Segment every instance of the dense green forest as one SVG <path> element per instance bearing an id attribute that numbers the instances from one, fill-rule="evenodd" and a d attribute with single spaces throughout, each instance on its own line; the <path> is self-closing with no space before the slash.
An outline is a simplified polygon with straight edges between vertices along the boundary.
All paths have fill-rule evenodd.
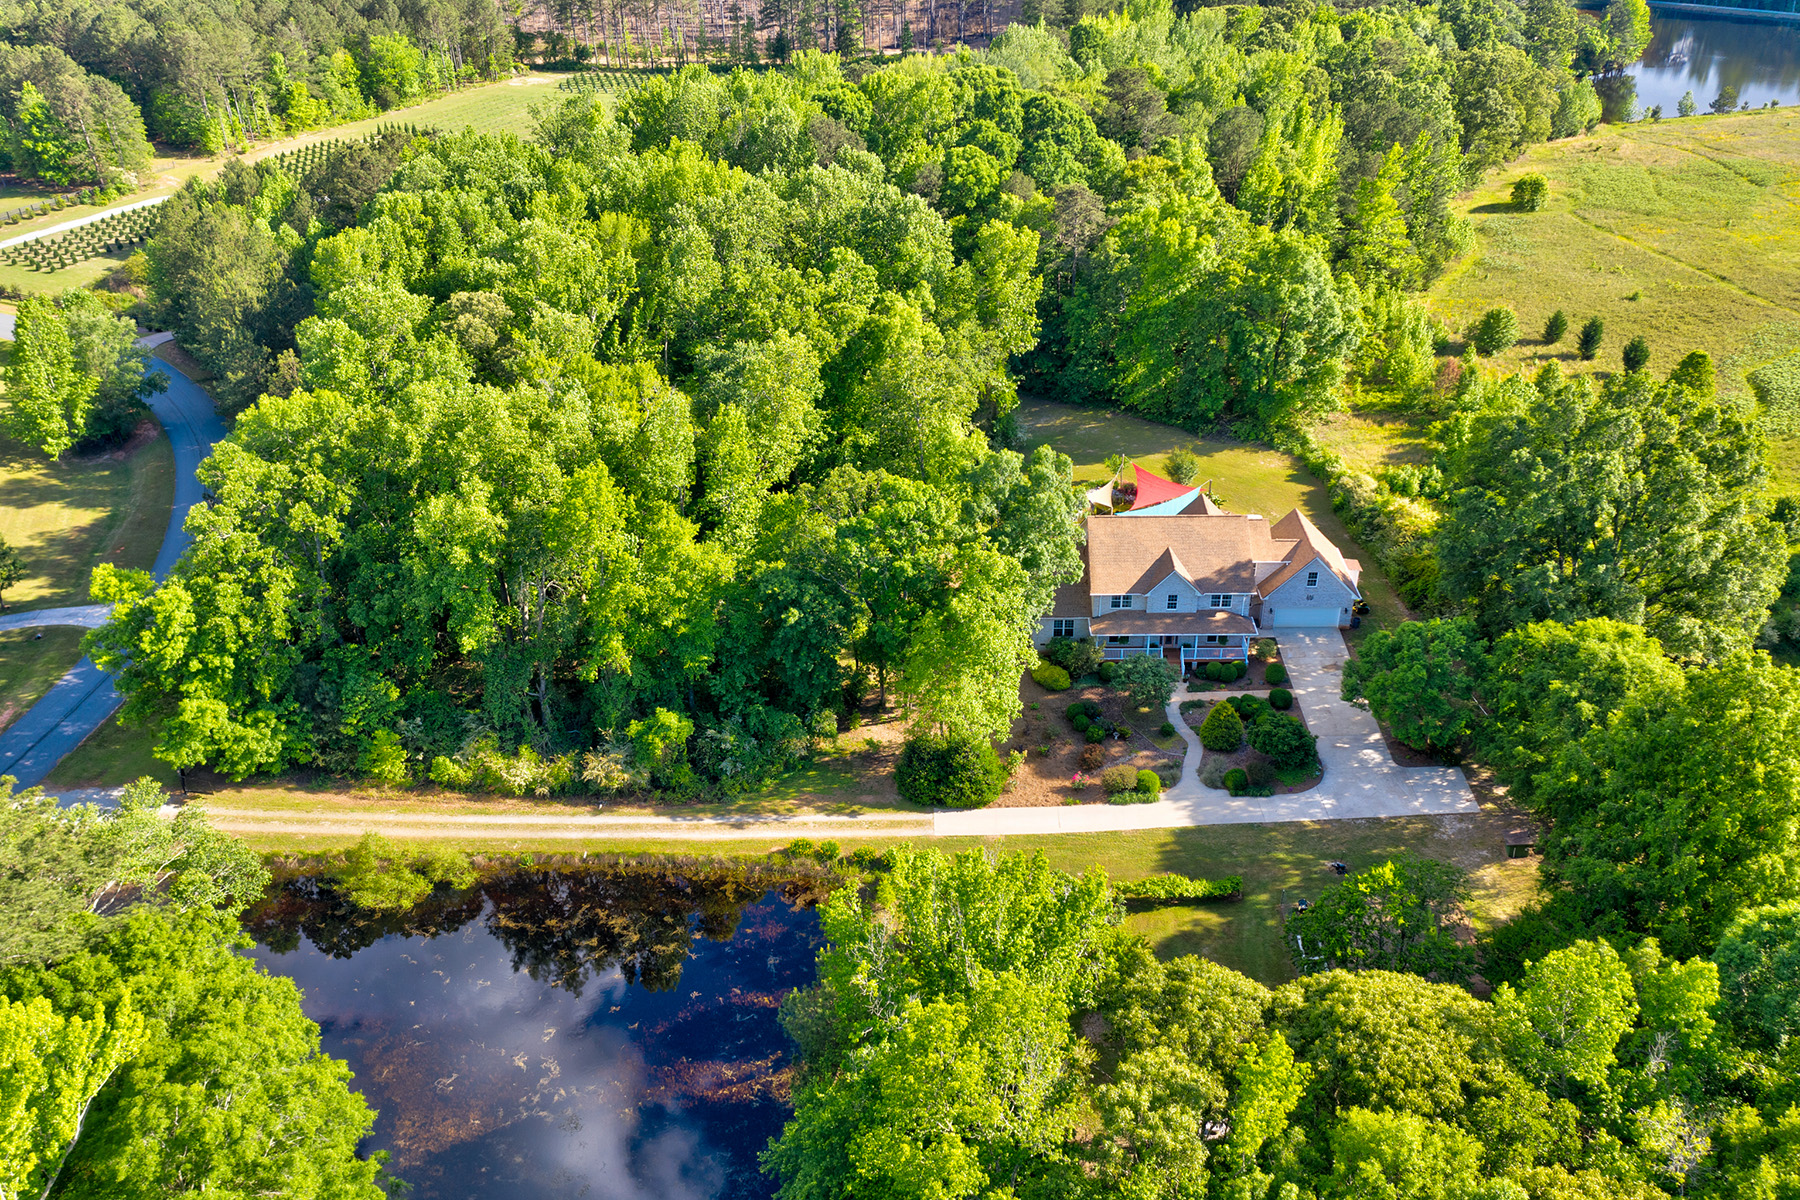
<path id="1" fill-rule="evenodd" d="M 979 741 L 1008 727 L 1033 625 L 1057 585 L 1075 578 L 1078 513 L 1066 459 L 1010 450 L 1018 373 L 1046 392 L 1117 403 L 1189 428 L 1301 429 L 1348 378 L 1419 388 L 1431 378 L 1437 330 L 1410 294 L 1467 241 L 1447 198 L 1531 141 L 1577 132 L 1600 116 L 1583 68 L 1636 55 L 1644 9 L 1623 0 L 1597 25 L 1559 4 L 1434 10 L 1138 9 L 1007 31 L 989 52 L 858 67 L 809 51 L 780 73 L 677 71 L 612 98 L 583 92 L 540 107 L 534 140 L 455 134 L 357 145 L 296 180 L 270 162 L 193 184 L 173 200 L 146 257 L 152 311 L 217 378 L 238 430 L 204 470 L 215 504 L 193 518 L 196 543 L 169 583 L 102 574 L 95 593 L 120 605 L 90 645 L 130 695 L 128 718 L 155 723 L 168 761 L 245 773 L 303 765 L 506 790 L 651 788 L 675 796 L 753 786 L 876 693 L 899 692 L 923 729 Z M 1719 552 L 1745 559 L 1742 604 L 1766 608 L 1767 541 L 1754 528 Z M 1720 487 L 1753 488 L 1756 463 L 1742 462 Z"/>
<path id="2" fill-rule="evenodd" d="M 783 1003 L 783 1019 L 805 1055 L 793 1118 L 765 1156 L 785 1200 L 875 1196 L 1453 1200 L 1791 1196 L 1800 1180 L 1800 1110 L 1793 1107 L 1796 905 L 1742 908 L 1697 950 L 1674 955 L 1641 930 L 1612 940 L 1575 936 L 1525 962 L 1489 962 L 1505 977 L 1488 1000 L 1474 998 L 1426 945 L 1441 928 L 1428 902 L 1440 872 L 1416 860 L 1389 863 L 1337 886 L 1349 902 L 1322 901 L 1367 953 L 1345 952 L 1274 991 L 1201 957 L 1161 961 L 1117 925 L 1116 902 L 1098 871 L 1076 879 L 1047 869 L 1041 856 L 897 851 L 872 888 L 839 890 L 824 905 L 818 984 Z"/>
<path id="3" fill-rule="evenodd" d="M 496 6 L 486 0 L 411 0 L 405 5 L 293 2 L 258 7 L 136 0 L 97 5 L 24 0 L 0 6 L 0 120 L 7 134 L 0 149 L 0 168 L 58 185 L 82 182 L 131 186 L 152 158 L 148 138 L 175 148 L 213 153 L 386 110 L 465 81 L 497 78 L 511 72 L 515 37 Z"/>

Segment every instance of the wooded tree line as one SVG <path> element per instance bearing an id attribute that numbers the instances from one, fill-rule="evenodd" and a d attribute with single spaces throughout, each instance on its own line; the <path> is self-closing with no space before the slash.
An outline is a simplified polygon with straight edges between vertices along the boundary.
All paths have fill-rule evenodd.
<path id="1" fill-rule="evenodd" d="M 678 795 L 754 784 L 876 689 L 903 694 L 923 725 L 993 736 L 1014 716 L 1036 613 L 1076 574 L 1079 506 L 1066 457 L 992 450 L 973 422 L 1013 403 L 1006 361 L 1032 344 L 1036 234 L 998 219 L 952 221 L 888 180 L 881 159 L 847 144 L 826 106 L 850 112 L 863 96 L 821 55 L 797 76 L 682 77 L 634 96 L 615 121 L 592 95 L 545 108 L 539 142 L 469 135 L 417 142 L 351 228 L 311 219 L 320 201 L 269 163 L 184 190 L 148 251 L 150 282 L 173 328 L 249 397 L 266 388 L 204 470 L 215 503 L 193 517 L 197 542 L 168 583 L 103 573 L 96 586 L 121 606 L 93 649 L 124 670 L 132 714 L 163 730 L 160 754 L 243 773 L 305 763 L 464 783 L 539 764 L 527 787 L 650 786 Z M 294 347 L 275 356 L 253 338 L 287 330 Z"/>
<path id="2" fill-rule="evenodd" d="M 873 1195 L 1164 1198 L 1458 1200 L 1788 1196 L 1800 1182 L 1800 1134 L 1791 1069 L 1800 995 L 1791 969 L 1800 953 L 1795 905 L 1743 908 L 1690 949 L 1673 952 L 1635 923 L 1604 940 L 1582 931 L 1509 962 L 1490 1001 L 1459 987 L 1468 976 L 1338 967 L 1271 989 L 1201 957 L 1160 961 L 1140 937 L 1125 933 L 1104 876 L 1055 873 L 1039 855 L 896 851 L 873 887 L 837 891 L 823 906 L 819 983 L 784 1002 L 783 1020 L 803 1053 L 792 1120 L 764 1158 L 786 1200 Z"/>
<path id="3" fill-rule="evenodd" d="M 91 179 L 108 185 L 127 182 L 151 160 L 147 137 L 174 147 L 213 152 L 374 114 L 464 82 L 502 77 L 512 69 L 514 37 L 494 0 L 409 0 L 403 5 L 291 0 L 277 5 L 228 8 L 179 0 L 130 0 L 99 6 L 48 0 L 29 0 L 0 7 L 0 117 L 9 133 L 0 165 L 59 185 Z"/>

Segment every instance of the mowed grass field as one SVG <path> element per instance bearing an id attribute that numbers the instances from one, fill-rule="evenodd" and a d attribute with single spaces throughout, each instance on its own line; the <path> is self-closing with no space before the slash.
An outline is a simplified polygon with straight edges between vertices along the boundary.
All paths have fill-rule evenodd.
<path id="1" fill-rule="evenodd" d="M 1476 246 L 1429 291 L 1428 305 L 1458 331 L 1490 307 L 1509 306 L 1517 313 L 1523 337 L 1517 346 L 1487 362 L 1498 369 L 1532 371 L 1553 358 L 1570 371 L 1612 372 L 1621 369 L 1621 348 L 1635 335 L 1648 339 L 1652 372 L 1665 373 L 1692 349 L 1707 350 L 1719 368 L 1722 391 L 1748 397 L 1747 371 L 1800 351 L 1800 112 L 1776 109 L 1601 128 L 1594 135 L 1537 146 L 1457 203 L 1473 224 Z M 1549 205 L 1538 213 L 1514 212 L 1508 199 L 1513 181 L 1533 170 L 1550 180 Z M 1800 445 L 1785 437 L 1772 447 L 1776 490 L 1800 494 Z M 1596 360 L 1582 363 L 1575 349 L 1575 332 L 1593 315 L 1605 321 L 1605 340 Z M 1569 316 L 1570 330 L 1558 346 L 1541 343 L 1545 319 L 1559 307 Z"/>
<path id="2" fill-rule="evenodd" d="M 1297 507 L 1350 557 L 1361 559 L 1361 587 L 1373 610 L 1364 629 L 1400 622 L 1407 614 L 1372 558 L 1351 536 L 1331 507 L 1325 486 L 1295 458 L 1272 448 L 1218 437 L 1197 437 L 1178 428 L 1149 421 L 1108 408 L 1072 406 L 1028 398 L 1022 400 L 1017 415 L 1024 444 L 1030 448 L 1045 442 L 1074 460 L 1076 478 L 1097 486 L 1108 477 L 1103 462 L 1108 455 L 1123 454 L 1152 472 L 1165 474 L 1167 454 L 1181 446 L 1200 458 L 1199 482 L 1209 482 L 1212 493 L 1229 512 L 1260 513 L 1273 522 Z"/>
<path id="3" fill-rule="evenodd" d="M 167 528 L 174 490 L 174 462 L 169 442 L 159 429 L 153 437 L 141 438 L 121 450 L 88 456 L 69 456 L 55 463 L 33 448 L 0 435 L 0 534 L 23 557 L 28 573 L 24 581 L 5 592 L 7 612 L 86 604 L 92 569 L 102 561 L 130 569 L 151 567 Z"/>
<path id="4" fill-rule="evenodd" d="M 562 76 L 535 74 L 464 90 L 371 118 L 258 145 L 244 158 L 253 161 L 312 143 L 361 137 L 386 124 L 407 124 L 433 127 L 446 132 L 512 132 L 527 136 L 531 129 L 530 104 L 564 95 L 556 87 Z M 28 291 L 53 291 L 89 286 L 111 273 L 130 256 L 130 249 L 87 259 L 51 273 L 0 262 L 0 283 Z M 112 207 L 176 191 L 191 178 L 216 173 L 231 156 L 160 155 L 143 175 L 145 187 Z M 0 225 L 0 241 L 104 211 L 101 207 L 74 206 L 11 226 Z M 42 197 L 43 193 L 24 188 L 0 189 L 0 211 Z"/>

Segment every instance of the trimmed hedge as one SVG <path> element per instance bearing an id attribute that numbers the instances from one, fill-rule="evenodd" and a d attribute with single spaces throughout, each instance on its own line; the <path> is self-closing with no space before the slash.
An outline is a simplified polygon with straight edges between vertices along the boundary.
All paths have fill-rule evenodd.
<path id="1" fill-rule="evenodd" d="M 900 794 L 909 801 L 925 805 L 970 808 L 985 806 L 998 796 L 1008 775 L 987 739 L 947 737 L 925 734 L 907 739 L 896 768 L 895 779 Z"/>
<path id="2" fill-rule="evenodd" d="M 1269 685 L 1274 686 L 1287 683 L 1289 678 L 1287 670 L 1281 663 L 1271 663 L 1265 669 L 1265 680 Z"/>
<path id="3" fill-rule="evenodd" d="M 1071 703 L 1065 710 L 1065 715 L 1072 722 L 1079 716 L 1091 721 L 1101 715 L 1102 710 L 1100 705 L 1092 700 L 1081 700 Z"/>
<path id="4" fill-rule="evenodd" d="M 1071 685 L 1070 674 L 1061 667 L 1046 661 L 1042 661 L 1031 670 L 1031 677 L 1038 685 L 1050 691 L 1059 691 L 1068 689 Z"/>
<path id="5" fill-rule="evenodd" d="M 1154 796 L 1160 793 L 1162 786 L 1160 778 L 1153 770 L 1145 769 L 1139 769 L 1136 775 L 1135 789 L 1140 793 Z"/>
<path id="6" fill-rule="evenodd" d="M 1107 731 L 1102 725 L 1095 723 L 1086 726 L 1083 735 L 1089 744 L 1096 744 L 1104 740 L 1107 735 Z"/>
<path id="7" fill-rule="evenodd" d="M 1268 702 L 1271 708 L 1281 711 L 1289 710 L 1293 706 L 1294 700 L 1292 693 L 1286 689 L 1277 687 L 1272 689 L 1268 698 Z"/>
<path id="8" fill-rule="evenodd" d="M 1091 771 L 1099 768 L 1103 765 L 1105 758 L 1104 748 L 1098 745 L 1085 745 L 1081 751 L 1079 759 L 1079 765 L 1083 771 Z"/>
<path id="9" fill-rule="evenodd" d="M 1249 787 L 1248 773 L 1243 767 L 1233 767 L 1226 772 L 1224 778 L 1225 789 L 1232 795 L 1237 796 L 1242 795 Z"/>
<path id="10" fill-rule="evenodd" d="M 1216 880 L 1197 879 L 1174 874 L 1167 874 L 1143 879 L 1114 883 L 1114 894 L 1122 899 L 1165 900 L 1241 899 L 1243 877 L 1235 875 Z"/>
<path id="11" fill-rule="evenodd" d="M 1204 748 L 1218 753 L 1230 753 L 1236 751 L 1242 743 L 1244 734 L 1243 722 L 1235 708 L 1226 702 L 1214 706 L 1199 728 L 1198 735 Z"/>
<path id="12" fill-rule="evenodd" d="M 1158 736 L 1167 739 L 1176 735 L 1176 729 L 1173 723 L 1165 720 L 1160 726 L 1158 732 Z"/>
<path id="13" fill-rule="evenodd" d="M 1104 684 L 1111 684 L 1118 667 L 1115 660 L 1105 660 L 1100 663 L 1096 669 L 1100 681 Z"/>
<path id="14" fill-rule="evenodd" d="M 1110 797 L 1135 790 L 1138 783 L 1138 773 L 1131 767 L 1122 765 L 1106 769 L 1101 775 L 1101 786 Z"/>

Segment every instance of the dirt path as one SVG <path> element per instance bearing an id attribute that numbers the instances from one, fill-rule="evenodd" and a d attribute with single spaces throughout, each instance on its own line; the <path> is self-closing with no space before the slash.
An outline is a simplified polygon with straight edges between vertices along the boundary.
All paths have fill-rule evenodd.
<path id="1" fill-rule="evenodd" d="M 522 839 L 541 840 L 650 839 L 713 841 L 738 840 L 763 836 L 784 840 L 805 836 L 839 839 L 862 837 L 932 837 L 934 820 L 930 815 L 888 814 L 841 816 L 818 814 L 671 817 L 642 814 L 543 815 L 505 814 L 430 814 L 374 811 L 320 812 L 249 809 L 210 805 L 202 800 L 195 802 L 215 827 L 236 834 L 354 838 L 369 830 L 397 839 Z"/>

